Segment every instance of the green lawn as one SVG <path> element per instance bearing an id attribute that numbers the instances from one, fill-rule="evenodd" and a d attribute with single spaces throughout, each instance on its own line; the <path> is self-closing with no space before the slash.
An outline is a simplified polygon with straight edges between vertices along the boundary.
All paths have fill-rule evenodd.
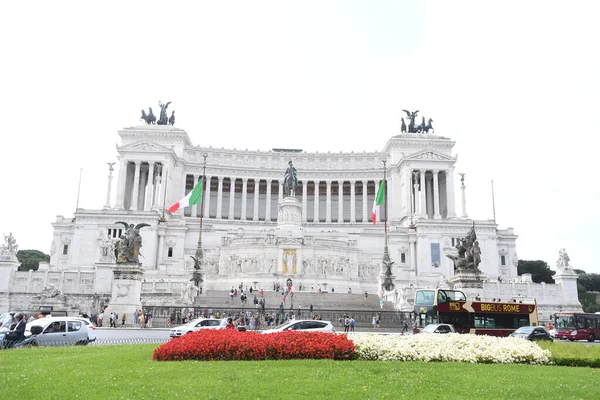
<path id="1" fill-rule="evenodd" d="M 566 342 L 547 342 L 541 341 L 537 343 L 544 349 L 549 349 L 554 357 L 572 358 L 591 359 L 600 359 L 600 346 L 596 344 L 592 345 L 585 342 L 570 343 Z"/>
<path id="2" fill-rule="evenodd" d="M 152 351 L 157 345 L 122 345 L 124 346 L 44 348 L 0 351 L 0 385 L 10 398 L 69 399 L 76 398 L 125 398 L 251 399 L 403 399 L 435 398 L 462 399 L 555 398 L 593 399 L 600 398 L 600 369 L 526 365 L 488 365 L 453 363 L 388 362 L 308 360 L 240 362 L 155 362 L 151 360 Z"/>

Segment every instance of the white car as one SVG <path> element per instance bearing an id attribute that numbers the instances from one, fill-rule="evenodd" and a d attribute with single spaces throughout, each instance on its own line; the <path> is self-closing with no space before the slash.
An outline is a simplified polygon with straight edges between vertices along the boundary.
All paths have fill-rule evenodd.
<path id="1" fill-rule="evenodd" d="M 189 333 L 205 329 L 213 330 L 218 329 L 224 329 L 227 324 L 227 319 L 200 318 L 191 321 L 183 325 L 175 327 L 171 329 L 169 334 L 170 338 L 177 338 Z"/>
<path id="2" fill-rule="evenodd" d="M 43 332 L 37 336 L 37 342 L 39 346 L 82 345 L 86 345 L 89 341 L 88 330 L 84 322 L 81 318 L 71 317 L 51 317 L 34 320 L 26 324 L 25 335 L 27 337 L 31 336 L 31 326 L 42 326 Z"/>
<path id="3" fill-rule="evenodd" d="M 450 324 L 429 324 L 420 331 L 419 333 L 434 333 L 439 334 L 456 333 L 454 326 Z"/>
<path id="4" fill-rule="evenodd" d="M 294 320 L 287 323 L 281 325 L 272 329 L 262 331 L 263 334 L 276 333 L 274 332 L 294 331 L 321 332 L 332 333 L 336 333 L 334 327 L 330 321 L 316 320 Z"/>
<path id="5" fill-rule="evenodd" d="M 86 325 L 87 329 L 89 342 L 94 342 L 96 339 L 96 334 L 95 330 L 96 328 L 90 320 L 86 318 L 80 317 L 73 317 L 81 321 Z"/>

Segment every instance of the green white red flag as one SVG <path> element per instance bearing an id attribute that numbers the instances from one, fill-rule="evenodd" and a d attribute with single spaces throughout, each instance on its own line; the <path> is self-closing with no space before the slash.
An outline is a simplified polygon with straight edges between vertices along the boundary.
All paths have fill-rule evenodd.
<path id="1" fill-rule="evenodd" d="M 167 211 L 171 213 L 175 212 L 182 207 L 187 207 L 193 205 L 201 205 L 202 201 L 203 179 L 201 178 L 194 188 L 181 200 L 170 207 Z"/>
<path id="2" fill-rule="evenodd" d="M 380 205 L 384 203 L 385 193 L 385 180 L 382 180 L 378 189 L 376 197 L 374 201 L 372 212 L 372 220 L 373 224 L 376 224 L 377 219 L 380 214 Z"/>

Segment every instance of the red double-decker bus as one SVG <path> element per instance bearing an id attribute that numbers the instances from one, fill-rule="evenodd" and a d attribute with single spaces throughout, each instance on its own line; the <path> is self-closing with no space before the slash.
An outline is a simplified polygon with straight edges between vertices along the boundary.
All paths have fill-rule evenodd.
<path id="1" fill-rule="evenodd" d="M 580 313 L 557 313 L 555 316 L 555 325 L 556 331 L 555 338 L 566 339 L 571 341 L 578 340 L 587 340 L 591 343 L 600 338 L 600 314 Z"/>
<path id="2" fill-rule="evenodd" d="M 510 302 L 468 301 L 464 293 L 457 290 L 431 289 L 418 289 L 416 292 L 414 310 L 417 315 L 417 326 L 422 327 L 431 323 L 441 323 L 452 324 L 458 333 L 469 333 L 494 336 L 507 336 L 518 328 L 524 326 L 534 326 L 538 324 L 536 300 L 524 298 Z"/>

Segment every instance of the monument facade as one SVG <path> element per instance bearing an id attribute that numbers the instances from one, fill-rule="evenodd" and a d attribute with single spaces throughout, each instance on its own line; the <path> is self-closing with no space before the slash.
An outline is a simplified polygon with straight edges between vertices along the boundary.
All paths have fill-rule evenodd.
<path id="1" fill-rule="evenodd" d="M 128 308 L 139 290 L 140 304 L 176 304 L 178 300 L 188 296 L 190 277 L 199 291 L 226 290 L 243 282 L 247 286 L 268 289 L 291 280 L 294 288 L 332 288 L 381 294 L 400 308 L 409 308 L 414 288 L 451 286 L 455 273 L 470 266 L 484 282 L 493 282 L 489 297 L 500 297 L 500 290 L 512 296 L 532 294 L 530 289 L 514 286 L 522 280 L 517 275 L 516 235 L 513 228 L 500 229 L 493 220 L 471 220 L 466 213 L 464 174 L 461 180 L 462 210 L 456 210 L 454 140 L 433 133 L 432 120 L 415 126 L 416 112 L 407 112 L 410 120 L 407 131 L 390 138 L 379 152 L 323 153 L 281 149 L 258 151 L 211 148 L 210 143 L 194 144 L 186 131 L 165 121 L 168 103 L 162 106 L 158 125 L 151 109 L 141 117 L 149 124 L 119 130 L 121 140 L 117 147 L 118 169 L 115 204 L 109 204 L 113 167 L 109 162 L 108 192 L 103 206 L 97 209 L 78 209 L 74 216 L 58 216 L 53 225 L 50 264 L 33 273 L 12 272 L 10 278 L 13 283 L 10 305 L 27 304 L 28 294 L 50 283 L 79 300 L 82 307 L 97 308 L 116 296 L 127 298 Z M 164 210 L 187 195 L 206 172 L 202 205 L 181 208 L 171 215 Z M 385 159 L 386 206 L 374 225 L 370 210 L 384 174 Z M 388 227 L 387 241 L 389 256 L 386 287 L 394 290 L 382 290 L 380 279 L 384 245 L 384 219 Z M 472 230 L 478 241 L 469 244 L 470 262 L 463 257 L 465 239 Z M 202 260 L 192 258 L 197 252 L 201 213 L 203 217 Z M 548 311 L 578 308 L 570 296 L 569 304 L 549 304 Z M 136 264 L 126 271 L 118 265 L 125 262 Z M 497 282 L 514 284 L 501 290 Z"/>

